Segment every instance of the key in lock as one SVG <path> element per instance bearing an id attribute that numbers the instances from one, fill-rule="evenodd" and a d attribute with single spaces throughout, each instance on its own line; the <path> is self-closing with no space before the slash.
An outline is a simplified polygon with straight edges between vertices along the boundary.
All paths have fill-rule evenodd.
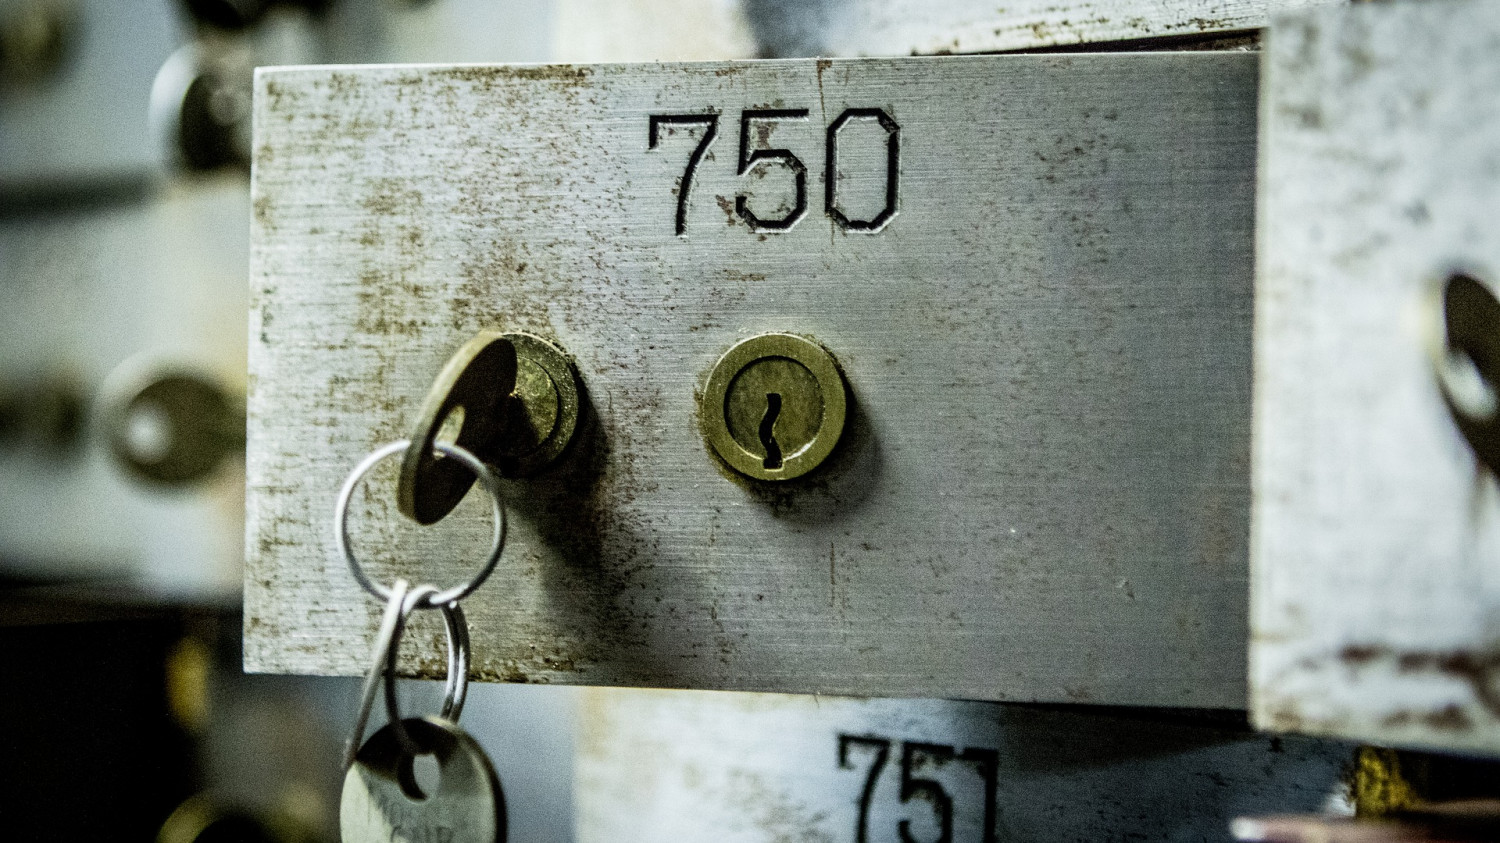
<path id="1" fill-rule="evenodd" d="M 803 476 L 827 459 L 842 434 L 847 406 L 846 385 L 833 356 L 814 341 L 791 334 L 776 333 L 757 336 L 739 343 L 723 355 L 711 371 L 700 410 L 705 437 L 715 452 L 736 471 L 755 479 L 777 481 Z"/>
<path id="2" fill-rule="evenodd" d="M 570 358 L 556 345 L 533 335 L 484 330 L 467 342 L 446 362 L 421 405 L 410 440 L 417 444 L 405 455 L 396 493 L 401 511 L 422 525 L 437 523 L 458 505 L 474 482 L 474 474 L 452 460 L 443 460 L 433 449 L 433 443 L 441 440 L 462 446 L 508 477 L 529 477 L 557 461 L 573 439 L 579 422 L 581 383 Z"/>

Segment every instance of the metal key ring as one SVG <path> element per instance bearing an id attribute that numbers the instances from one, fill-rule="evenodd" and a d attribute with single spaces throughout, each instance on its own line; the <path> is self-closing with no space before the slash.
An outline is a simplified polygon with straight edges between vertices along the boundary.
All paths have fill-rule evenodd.
<path id="1" fill-rule="evenodd" d="M 394 585 L 374 645 L 370 667 L 363 684 L 361 701 L 351 737 L 345 748 L 344 765 L 345 770 L 352 764 L 362 742 L 381 674 L 385 674 L 388 711 L 404 746 L 413 746 L 395 714 L 394 679 L 399 640 L 410 614 L 437 591 L 436 586 L 426 585 L 411 588 L 406 580 L 398 579 Z M 441 715 L 456 723 L 461 715 L 467 691 L 470 645 L 466 620 L 457 603 L 439 605 L 444 617 L 448 647 L 448 672 Z"/>
<path id="2" fill-rule="evenodd" d="M 470 655 L 470 644 L 466 619 L 458 602 L 439 604 L 445 620 L 448 643 L 448 673 L 441 716 L 456 724 L 461 714 L 467 690 Z M 385 682 L 385 698 L 389 725 L 398 742 L 408 755 L 422 754 L 422 747 L 411 738 L 404 725 L 398 707 L 395 684 L 400 639 L 410 615 L 423 599 L 431 599 L 431 594 L 418 594 L 425 589 L 436 590 L 429 585 L 416 588 L 409 594 L 396 624 L 391 646 L 386 653 Z"/>
<path id="3" fill-rule="evenodd" d="M 479 572 L 468 582 L 433 594 L 420 608 L 449 605 L 467 596 L 483 584 L 495 568 L 505 545 L 507 530 L 506 510 L 499 492 L 499 482 L 495 474 L 478 458 L 468 450 L 453 444 L 434 443 L 434 449 L 445 456 L 456 459 L 471 470 L 489 494 L 493 502 L 494 523 L 492 547 Z M 398 440 L 381 447 L 365 457 L 350 473 L 339 493 L 335 509 L 335 534 L 336 546 L 345 559 L 354 577 L 366 591 L 384 600 L 390 599 L 393 590 L 370 579 L 351 550 L 348 526 L 348 511 L 354 490 L 360 481 L 377 463 L 410 447 L 410 440 Z"/>

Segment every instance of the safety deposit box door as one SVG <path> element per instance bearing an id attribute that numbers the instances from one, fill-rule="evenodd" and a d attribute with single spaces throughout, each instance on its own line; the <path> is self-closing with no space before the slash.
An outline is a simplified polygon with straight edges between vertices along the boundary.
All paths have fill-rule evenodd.
<path id="1" fill-rule="evenodd" d="M 1257 62 L 1253 55 L 1192 53 L 572 66 L 352 67 L 261 70 L 256 86 L 245 653 L 249 670 L 360 674 L 381 607 L 356 584 L 334 544 L 334 497 L 353 465 L 382 444 L 408 436 L 443 362 L 479 331 L 526 332 L 567 358 L 545 378 L 547 432 L 578 407 L 571 443 L 547 464 L 504 464 L 509 537 L 496 574 L 467 600 L 476 676 L 496 680 L 1190 706 L 1245 704 L 1252 244 Z M 490 539 L 489 502 L 478 491 L 436 527 L 419 528 L 399 513 L 392 459 L 354 494 L 348 531 L 372 578 L 459 583 L 471 574 Z M 441 673 L 442 639 L 433 625 L 403 652 L 408 671 Z"/>
<path id="2" fill-rule="evenodd" d="M 1267 41 L 1257 292 L 1252 696 L 1255 719 L 1261 727 L 1344 736 L 1387 745 L 1423 745 L 1500 751 L 1500 578 L 1496 472 L 1500 465 L 1500 299 L 1500 239 L 1494 221 L 1500 189 L 1499 6 L 1483 2 L 1373 4 L 1306 12 L 1276 20 Z"/>
<path id="3" fill-rule="evenodd" d="M 1021 706 L 957 701 L 826 698 L 784 695 L 606 689 L 587 689 L 581 698 L 575 785 L 577 839 L 583 843 L 647 843 L 709 840 L 744 843 L 780 840 L 983 843 L 1003 841 L 1226 840 L 1234 817 L 1279 812 L 1314 812 L 1324 808 L 1352 754 L 1349 745 L 1309 737 L 1253 735 L 1231 716 L 1045 706 Z"/>

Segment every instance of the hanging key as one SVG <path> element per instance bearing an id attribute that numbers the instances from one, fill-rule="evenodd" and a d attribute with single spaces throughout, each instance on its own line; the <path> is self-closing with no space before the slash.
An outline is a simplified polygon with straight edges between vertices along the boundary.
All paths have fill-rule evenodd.
<path id="1" fill-rule="evenodd" d="M 396 493 L 399 510 L 422 525 L 437 523 L 456 507 L 473 483 L 473 474 L 434 451 L 435 444 L 449 440 L 510 477 L 532 476 L 560 458 L 574 437 L 579 422 L 581 383 L 571 360 L 558 346 L 531 334 L 482 331 L 462 346 L 444 365 L 420 407 L 410 440 L 414 443 L 404 455 Z"/>
<path id="2" fill-rule="evenodd" d="M 421 754 L 430 754 L 437 762 L 438 782 L 425 789 L 415 779 L 416 756 L 406 753 L 390 724 L 377 731 L 360 750 L 346 776 L 340 809 L 341 836 L 344 843 L 399 841 L 457 843 L 468 841 L 504 841 L 507 816 L 499 781 L 483 749 L 469 735 L 452 722 L 433 717 L 403 719 L 402 724 Z"/>
<path id="3" fill-rule="evenodd" d="M 346 758 L 346 775 L 340 807 L 341 838 L 345 843 L 413 841 L 498 843 L 506 837 L 506 810 L 500 782 L 486 753 L 458 724 L 466 693 L 470 654 L 468 627 L 458 601 L 481 585 L 493 569 L 505 544 L 505 515 L 495 475 L 477 456 L 460 446 L 439 442 L 428 445 L 452 463 L 470 471 L 493 498 L 495 525 L 493 546 L 477 576 L 444 590 L 430 584 L 411 587 L 406 579 L 397 579 L 389 588 L 370 579 L 349 547 L 347 515 L 354 489 L 373 466 L 385 458 L 408 452 L 411 443 L 403 439 L 377 449 L 357 465 L 341 489 L 335 507 L 335 537 L 356 581 L 386 602 Z M 399 642 L 411 613 L 421 608 L 441 610 L 448 640 L 447 686 L 441 717 L 403 719 L 398 711 L 395 689 Z M 389 722 L 358 748 L 377 689 L 383 685 Z M 439 780 L 434 784 L 420 784 L 415 769 L 422 757 L 435 761 Z"/>
<path id="4" fill-rule="evenodd" d="M 457 602 L 433 604 L 440 591 L 430 584 L 409 589 L 405 580 L 398 580 L 392 588 L 377 640 L 351 743 L 359 741 L 377 686 L 383 683 L 389 722 L 368 739 L 348 763 L 340 807 L 341 839 L 346 843 L 418 841 L 496 843 L 505 839 L 506 816 L 503 792 L 490 760 L 481 747 L 457 725 L 466 691 L 469 650 L 467 623 Z M 395 682 L 398 646 L 409 615 L 418 608 L 435 607 L 442 610 L 449 638 L 448 680 L 441 717 L 402 718 L 396 708 Z M 423 787 L 416 774 L 418 759 L 426 757 L 436 762 L 438 781 Z"/>

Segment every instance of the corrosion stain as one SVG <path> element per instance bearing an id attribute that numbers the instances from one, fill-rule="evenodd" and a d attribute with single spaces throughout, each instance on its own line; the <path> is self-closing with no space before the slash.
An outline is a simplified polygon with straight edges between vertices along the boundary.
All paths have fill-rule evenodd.
<path id="1" fill-rule="evenodd" d="M 272 204 L 269 196 L 263 194 L 256 197 L 252 203 L 253 218 L 263 231 L 270 232 L 274 230 L 274 225 L 271 213 Z"/>
<path id="2" fill-rule="evenodd" d="M 1453 703 L 1439 710 L 1425 715 L 1424 722 L 1430 727 L 1436 730 L 1469 731 L 1476 726 L 1462 708 Z"/>
<path id="3" fill-rule="evenodd" d="M 472 66 L 445 68 L 433 71 L 433 76 L 488 86 L 500 80 L 546 81 L 563 83 L 573 86 L 584 86 L 594 72 L 591 67 L 563 64 L 546 64 L 522 66 Z"/>
<path id="4" fill-rule="evenodd" d="M 383 216 L 414 213 L 423 205 L 423 194 L 407 185 L 402 179 L 386 178 L 370 180 L 371 192 L 361 201 L 361 205 L 371 213 Z"/>
<path id="5" fill-rule="evenodd" d="M 1360 665 L 1372 661 L 1380 657 L 1382 652 L 1381 648 L 1369 646 L 1349 646 L 1342 649 L 1339 654 L 1339 660 L 1349 664 Z"/>
<path id="6" fill-rule="evenodd" d="M 1494 715 L 1500 716 L 1500 652 L 1459 650 L 1439 651 L 1398 650 L 1383 645 L 1347 645 L 1337 652 L 1337 662 L 1353 668 L 1365 668 L 1378 663 L 1388 663 L 1398 675 L 1434 672 L 1462 679 L 1470 685 L 1476 699 Z M 1467 715 L 1455 707 L 1450 706 L 1437 712 L 1420 715 L 1433 728 L 1452 730 L 1473 728 Z M 1412 717 L 1398 713 L 1392 716 L 1405 722 Z M 1305 667 L 1316 668 L 1315 661 Z"/>

